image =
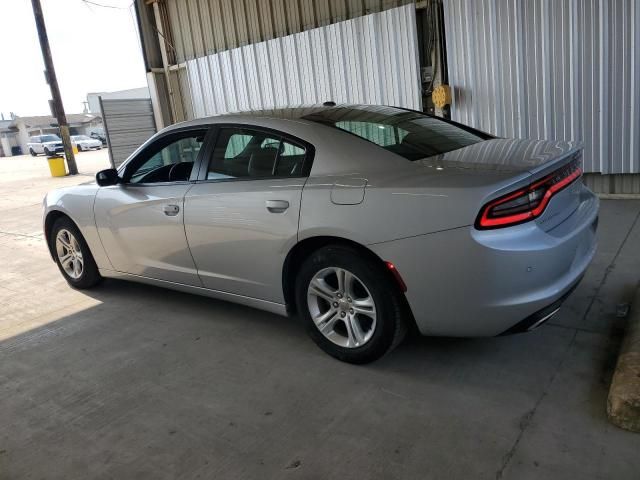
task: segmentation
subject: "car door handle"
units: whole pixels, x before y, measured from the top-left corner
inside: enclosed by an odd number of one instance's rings
[[[282,213],[286,211],[289,207],[289,202],[285,200],[267,200],[265,203],[268,211],[272,213]]]
[[[175,216],[179,213],[180,209],[178,205],[165,205],[163,208],[163,212],[168,216]]]

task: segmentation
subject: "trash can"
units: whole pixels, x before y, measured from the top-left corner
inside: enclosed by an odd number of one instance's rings
[[[66,171],[64,158],[60,157],[51,157],[47,159],[50,171],[52,177],[62,177],[66,175]]]

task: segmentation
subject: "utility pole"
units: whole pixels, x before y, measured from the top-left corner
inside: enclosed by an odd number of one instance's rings
[[[51,91],[52,97],[52,114],[56,117],[61,135],[68,168],[69,174],[74,175],[78,173],[69,132],[66,116],[63,106],[52,58],[45,24],[41,6],[40,0],[32,0],[32,5],[41,49],[45,66],[45,75]]]

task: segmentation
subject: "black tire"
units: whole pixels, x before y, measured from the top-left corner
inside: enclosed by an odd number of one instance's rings
[[[38,156],[37,155],[37,154],[31,147],[29,150],[30,155],[34,157]]]
[[[49,236],[50,248],[60,271],[65,279],[73,288],[80,289],[87,289],[96,285],[102,281],[102,277],[99,272],[98,268],[87,244],[81,233],[72,220],[67,217],[62,217],[55,221]],[[67,273],[61,262],[59,253],[56,245],[56,241],[58,234],[61,230],[65,230],[71,233],[77,242],[82,256],[82,271],[78,278],[74,278]]]
[[[79,144],[77,146],[78,152],[82,152],[83,150],[82,146]]]
[[[333,357],[348,363],[363,364],[377,360],[395,348],[403,339],[407,330],[404,315],[405,310],[401,293],[382,264],[378,261],[348,246],[332,245],[317,250],[304,261],[296,277],[296,304],[298,313],[309,335],[320,348]],[[369,339],[361,346],[350,347],[337,345],[322,333],[313,321],[307,298],[309,284],[320,271],[333,267],[346,270],[354,275],[367,290],[374,302],[376,314],[375,327]],[[345,328],[347,322],[343,321]]]
[[[51,153],[45,146],[44,151],[45,156],[50,157],[51,155]]]

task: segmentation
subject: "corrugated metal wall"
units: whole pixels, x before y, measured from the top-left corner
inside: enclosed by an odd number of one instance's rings
[[[405,6],[263,42],[252,44],[187,61],[187,85],[180,81],[180,91],[191,94],[193,111],[186,112],[187,118],[191,115],[198,117],[228,112],[301,104],[320,103],[328,100],[349,103],[388,104],[421,110],[421,90],[418,63],[415,5]]]
[[[308,30],[411,3],[411,0],[165,0],[175,55],[177,63],[203,56]]]
[[[585,175],[584,182],[589,188],[598,193],[613,194],[631,194],[636,195],[640,194],[640,174],[613,174],[603,175],[594,173]]]
[[[111,165],[116,168],[124,162],[139,146],[156,133],[153,111],[150,98],[136,99],[100,99],[101,114],[107,138]]]
[[[584,142],[586,171],[612,174],[640,172],[640,3],[636,0],[551,0],[529,1],[501,0],[444,0],[450,85],[453,89],[452,118],[501,136],[578,140]]]
[[[169,76],[171,84],[171,88],[174,104],[175,122],[178,122],[195,118],[202,115],[194,115],[194,96],[192,93],[192,82],[196,80],[190,80],[186,62],[178,66],[172,67],[169,72]],[[203,92],[194,92],[197,94]]]

